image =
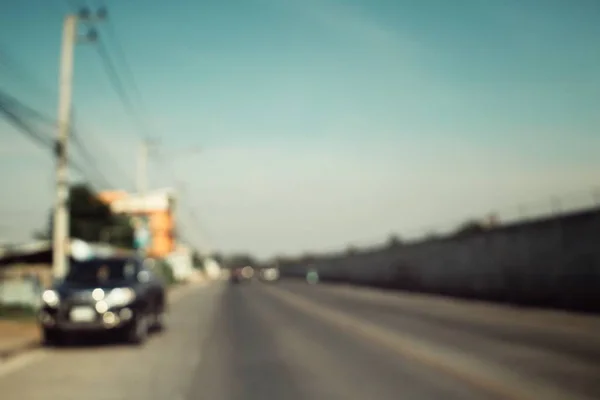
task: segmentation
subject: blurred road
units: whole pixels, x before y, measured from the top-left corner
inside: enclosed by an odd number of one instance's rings
[[[235,286],[221,284],[195,289],[173,305],[168,330],[150,340],[146,347],[138,349],[125,346],[98,346],[36,351],[0,366],[0,396],[3,400],[44,399],[216,400],[257,399],[294,400],[323,399],[332,400],[385,399],[573,399],[600,398],[600,338],[597,334],[598,318],[563,315],[559,313],[529,313],[497,307],[434,302],[368,290],[290,282],[268,285],[254,282]]]

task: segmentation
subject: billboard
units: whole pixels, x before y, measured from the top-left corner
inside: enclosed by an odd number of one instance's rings
[[[114,201],[110,202],[111,209],[114,213],[135,214],[142,214],[160,211],[165,211],[170,209],[173,197],[171,193],[167,192],[159,192],[145,195],[145,196],[134,194],[115,199]]]
[[[121,191],[109,191],[100,193],[99,198],[109,206],[112,213],[131,216],[134,230],[134,246],[140,253],[158,257],[164,257],[175,249],[176,244],[175,231],[174,198],[173,191],[169,189],[164,189],[151,192],[144,196],[138,194]]]

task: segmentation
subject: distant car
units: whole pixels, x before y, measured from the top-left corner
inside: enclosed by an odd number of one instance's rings
[[[280,276],[280,272],[278,268],[265,268],[261,269],[260,273],[260,277],[261,281],[271,283],[278,281]]]
[[[241,275],[241,268],[235,268],[231,269],[229,277],[229,282],[233,284],[236,284],[243,280],[243,278]]]
[[[254,269],[249,266],[238,268],[232,268],[230,276],[230,282],[236,284],[242,282],[247,282],[251,280],[254,275]]]
[[[49,345],[64,344],[69,335],[87,333],[116,333],[129,342],[135,344],[143,344],[150,330],[163,328],[166,309],[166,289],[163,282],[137,258],[112,258],[81,261],[71,260],[70,270],[64,279],[55,283],[52,288],[43,292],[39,320],[45,343]]]

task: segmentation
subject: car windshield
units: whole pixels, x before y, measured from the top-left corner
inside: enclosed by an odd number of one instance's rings
[[[135,274],[135,265],[133,261],[129,260],[93,260],[84,262],[72,261],[69,272],[64,280],[72,283],[93,284],[99,284],[111,282],[130,280]]]

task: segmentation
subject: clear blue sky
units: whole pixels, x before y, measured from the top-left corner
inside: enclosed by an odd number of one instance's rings
[[[196,209],[203,222],[202,230],[189,230],[190,236],[224,250],[247,249],[262,255],[377,243],[393,232],[406,237],[434,228],[445,229],[471,216],[481,216],[494,209],[507,216],[522,202],[542,211],[551,196],[563,196],[566,205],[584,198],[594,185],[600,185],[600,3],[595,0],[349,0],[107,1],[111,20],[143,97],[145,117],[161,140],[162,154],[173,157],[173,168],[187,187],[184,200]],[[0,64],[0,87],[39,110],[54,116],[61,25],[67,2],[59,0],[5,0],[0,13],[0,46],[23,68],[9,68]],[[135,176],[135,153],[140,137],[109,82],[93,45],[81,44],[77,47],[74,101],[78,128],[114,185],[126,188]],[[0,183],[4,189],[0,207],[0,236],[21,241],[46,222],[45,214],[52,201],[52,162],[48,154],[5,125],[0,125]],[[151,166],[150,182],[154,188],[173,184],[157,162]],[[202,154],[186,156],[184,148],[202,146]],[[120,60],[112,41],[106,42],[115,62]]]

